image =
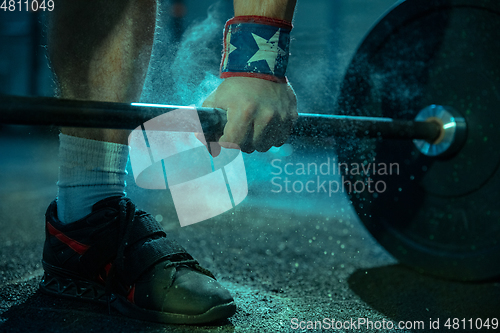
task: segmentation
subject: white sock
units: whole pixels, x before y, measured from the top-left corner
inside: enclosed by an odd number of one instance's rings
[[[93,205],[103,199],[114,196],[125,196],[125,182],[126,168],[129,152],[129,146],[115,143],[98,141],[59,134],[60,143],[59,150],[60,165],[58,187],[57,207],[59,220],[64,223],[70,223],[78,220],[91,213]]]

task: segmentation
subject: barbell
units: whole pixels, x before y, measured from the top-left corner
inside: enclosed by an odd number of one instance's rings
[[[372,29],[356,52],[343,80],[336,114],[300,114],[291,135],[304,136],[349,138],[349,145],[356,145],[355,155],[338,146],[339,159],[360,165],[370,163],[399,163],[398,175],[369,173],[351,174],[348,169],[343,169],[343,177],[351,182],[383,181],[388,184],[383,194],[370,191],[350,192],[350,198],[361,220],[377,241],[401,262],[422,272],[456,280],[481,280],[500,276],[500,213],[498,202],[500,153],[498,149],[500,141],[496,120],[500,117],[495,111],[500,101],[500,4],[492,0],[412,0],[396,4]],[[140,103],[116,103],[67,100],[44,97],[22,97],[0,95],[0,124],[8,124],[133,129],[152,118],[171,111],[189,107]],[[223,110],[211,108],[197,108],[202,128],[209,142],[221,134],[227,119]]]
[[[351,136],[403,140],[415,140],[416,144],[426,146],[424,153],[429,154],[439,150],[437,155],[446,156],[458,149],[465,139],[466,127],[465,121],[453,109],[440,106],[432,105],[420,112],[417,120],[399,120],[390,118],[317,114],[310,114],[300,113],[291,135],[314,137]],[[27,97],[0,95],[0,124],[22,125],[101,128],[116,129],[134,129],[143,123],[157,116],[176,110],[180,110],[194,107],[141,103],[119,103],[69,100],[47,97]],[[221,135],[227,120],[224,110],[213,108],[202,108],[196,108],[202,128],[207,137],[213,138]]]

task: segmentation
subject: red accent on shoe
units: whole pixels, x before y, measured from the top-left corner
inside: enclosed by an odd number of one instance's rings
[[[104,268],[106,273],[106,278],[109,274],[109,270],[110,271],[112,267],[112,263],[108,263]]]
[[[109,263],[105,265],[104,269],[105,273],[105,277],[101,276],[103,275],[101,274],[98,275],[98,280],[103,283],[106,283],[106,281],[112,266],[112,263]]]
[[[82,255],[88,250],[89,246],[81,243],[68,237],[61,232],[55,228],[49,223],[47,221],[47,228],[49,233],[54,236],[62,242],[67,245],[73,250],[79,254]]]
[[[127,300],[133,304],[135,303],[134,300],[135,290],[135,286],[134,284],[128,294],[127,299]]]

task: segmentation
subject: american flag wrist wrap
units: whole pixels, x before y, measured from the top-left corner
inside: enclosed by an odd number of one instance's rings
[[[290,33],[292,26],[290,22],[281,20],[258,16],[237,16],[226,22],[224,33],[224,51],[221,64],[221,78],[225,78],[238,76],[247,77],[254,77],[282,83],[288,82],[285,75],[289,55]]]

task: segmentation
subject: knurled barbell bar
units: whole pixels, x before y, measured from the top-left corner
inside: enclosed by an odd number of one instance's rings
[[[442,106],[432,105],[421,111],[416,120],[411,121],[380,117],[351,116],[301,113],[291,135],[313,137],[351,136],[414,141],[424,154],[446,156],[456,152],[464,141],[466,134],[466,125],[464,119],[454,110]],[[118,103],[87,101],[67,100],[48,97],[25,97],[0,95],[0,124],[23,125],[81,127],[118,129],[134,129],[149,120],[167,112],[191,107],[156,104],[138,103]],[[227,121],[225,112],[219,109],[211,108],[196,108],[199,116],[201,125],[207,137],[214,137],[221,134]]]

